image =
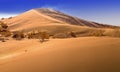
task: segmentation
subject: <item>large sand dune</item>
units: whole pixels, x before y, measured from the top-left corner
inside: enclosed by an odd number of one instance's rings
[[[70,25],[85,26],[99,28],[113,27],[115,26],[105,25],[99,23],[88,21],[81,19],[80,19],[76,17],[71,16],[58,11],[49,9],[44,9],[44,8],[42,9],[33,9],[21,14],[17,16],[12,18],[4,19],[3,21],[9,25],[10,26],[9,29],[12,30],[21,30],[34,28],[48,25]]]
[[[3,21],[9,25],[9,29],[12,30],[22,30],[27,29],[34,28],[42,26],[50,25],[54,25],[59,24],[57,25],[62,24],[67,24],[62,22],[61,22],[57,20],[44,15],[33,10],[29,10],[31,11],[28,11],[22,14],[12,18],[13,19],[6,19]]]
[[[31,10],[26,12],[15,17],[10,18],[2,20],[3,21],[9,25],[9,30],[13,32],[14,35],[14,31],[19,31],[23,30],[23,33],[26,34],[33,31],[47,31],[54,38],[54,36],[61,34],[61,35],[68,34],[71,32],[75,33],[78,38],[57,39],[52,39],[42,43],[37,39],[26,39],[26,38],[22,40],[14,40],[10,37],[8,41],[6,42],[0,42],[0,72],[120,72],[120,38],[113,38],[114,33],[119,35],[120,37],[120,33],[119,29],[113,30],[115,29],[110,29],[116,26],[105,25],[94,22],[88,21],[62,13],[61,12],[50,9],[33,9]],[[97,34],[102,37],[89,37],[90,36],[97,36],[95,35],[91,35],[89,34],[93,34],[97,33]],[[102,36],[98,33],[100,32],[101,35],[101,30],[102,32]],[[108,36],[113,36],[111,37],[106,37]]]
[[[50,35],[54,35],[62,33],[66,34],[67,33],[72,32],[72,31],[77,33],[79,37],[80,36],[88,36],[91,34],[89,33],[95,31],[97,32],[99,30],[104,30],[105,37],[106,36],[112,36],[113,32],[113,31],[111,32],[112,29],[107,29],[112,27],[116,27],[115,26],[105,25],[94,22],[88,21],[71,16],[55,10],[49,9],[41,9],[37,8],[39,9],[33,9],[19,15],[15,17],[10,18],[2,20],[3,21],[9,25],[9,30],[14,31],[22,31],[26,33],[32,32],[35,31],[47,31]]]
[[[120,72],[120,39],[118,38],[99,37],[83,37],[79,38],[61,39],[50,39],[50,40],[43,43],[40,43],[39,40],[28,40],[16,41],[14,40],[8,41],[4,43],[0,43],[0,51],[2,54],[2,56],[0,56],[0,72]]]

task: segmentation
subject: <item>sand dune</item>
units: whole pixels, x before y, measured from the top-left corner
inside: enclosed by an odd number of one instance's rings
[[[58,20],[69,24],[81,26],[95,27],[100,28],[111,27],[115,27],[113,26],[107,25],[94,22],[90,21],[89,21],[82,19],[72,16],[66,14],[56,10],[47,8],[36,8],[38,9],[33,9],[34,11],[38,11],[37,12],[50,17]]]
[[[2,20],[7,23],[10,27],[8,28],[11,30],[21,30],[34,28],[48,25],[71,25],[84,26],[93,27],[102,28],[100,27],[104,28],[109,27],[115,27],[113,26],[100,24],[95,22],[88,21],[81,19],[80,19],[76,17],[71,16],[55,10],[47,9],[34,9],[30,10],[24,13],[10,19],[9,18],[7,19]]]
[[[35,12],[37,11],[31,10],[29,11],[28,11],[18,16],[14,17],[11,19],[5,19],[4,22],[5,22],[9,25],[9,29],[12,30],[22,30],[32,28],[36,28],[37,27],[49,25],[61,24],[65,24],[67,23],[63,23],[55,19],[53,19],[49,17],[42,14]]]
[[[80,38],[61,39],[50,39],[49,41],[42,43],[39,42],[39,40],[26,40],[18,41],[12,40],[5,43],[0,43],[0,45],[4,46],[5,47],[0,47],[0,50],[3,51],[0,61],[0,72],[120,72],[120,56],[119,58],[120,52],[120,39],[118,38],[99,37],[82,37]],[[6,49],[7,53],[4,53]],[[9,57],[6,56],[11,56]],[[28,51],[25,51],[26,50]]]
[[[88,21],[71,16],[68,15],[55,10],[49,9],[33,9],[31,10],[26,12],[15,17],[7,19],[1,20],[3,21],[9,25],[9,30],[13,32],[14,31],[19,31],[23,30],[27,33],[33,31],[33,30],[37,31],[38,30],[43,31],[41,30],[46,31],[52,36],[56,35],[57,34],[62,33],[66,34],[74,31],[76,35],[78,38],[57,39],[51,39],[47,41],[42,43],[37,39],[25,39],[17,41],[18,40],[13,40],[10,36],[10,39],[5,42],[0,42],[0,72],[120,72],[120,38],[116,38],[108,37],[106,36],[113,36],[113,33],[118,34],[120,37],[119,33],[120,33],[118,29],[114,30],[110,28],[116,26],[105,25],[94,22]],[[91,32],[96,32],[91,34],[93,34],[97,33],[100,37],[91,37],[97,35],[90,35]],[[101,34],[101,30],[102,30],[102,34],[103,35],[99,35],[99,33]]]
[[[67,33],[72,32],[72,31],[77,33],[77,36],[88,36],[91,34],[89,33],[93,31],[104,30],[105,32],[105,36],[112,36],[112,33],[114,32],[109,32],[109,27],[115,27],[113,26],[105,25],[94,22],[88,21],[71,16],[55,10],[49,9],[34,9],[30,10],[24,13],[10,19],[9,18],[7,19],[2,20],[9,25],[9,30],[12,31],[23,31],[25,33],[36,31],[46,31],[51,35],[56,35],[62,33],[66,34]]]

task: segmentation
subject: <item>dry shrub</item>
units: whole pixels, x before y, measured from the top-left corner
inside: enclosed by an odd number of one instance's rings
[[[8,25],[5,23],[1,21],[0,22],[0,28],[3,29],[1,28],[6,29],[8,28]]]
[[[69,36],[75,38],[77,37],[76,33],[72,31],[72,32],[69,33]]]
[[[27,34],[28,39],[40,39],[41,42],[44,42],[46,40],[44,39],[49,39],[50,36],[48,32],[43,32],[37,31],[39,32],[32,31],[32,32]]]
[[[120,29],[114,29],[112,35],[114,37],[120,37]]]
[[[10,17],[7,19],[12,19],[14,17]]]
[[[25,33],[24,35],[23,31],[16,31],[18,32],[14,32],[12,38],[16,39],[17,40],[23,40],[21,39],[25,38]]]
[[[3,37],[8,37],[12,35],[12,33],[10,31],[6,30],[2,31],[0,33]]]
[[[11,36],[11,32],[7,29],[8,27],[9,26],[5,23],[1,21],[0,22],[0,32],[1,36],[6,37],[7,37]]]
[[[4,20],[6,18],[1,18],[1,20]]]
[[[38,34],[33,30],[32,32],[28,33],[26,34],[28,35],[26,35],[28,39],[34,39],[38,38],[36,34]]]
[[[68,34],[66,33],[58,33],[54,35],[53,38],[68,38]]]
[[[102,36],[106,36],[104,34],[104,30],[93,30],[95,31],[90,31],[89,34],[91,36],[95,36],[99,37]]]
[[[41,42],[44,42],[46,40],[44,39],[49,39],[50,36],[49,35],[47,32],[40,32],[39,31],[38,36]]]
[[[6,42],[5,39],[5,38],[0,37],[0,41],[2,42]]]
[[[77,34],[74,32],[72,31],[70,32],[58,33],[54,35],[53,34],[53,38],[69,38],[73,37],[73,38],[77,37]]]
[[[37,39],[39,37],[36,36],[36,32],[35,34],[32,30],[32,32],[27,33],[27,38],[30,39]]]

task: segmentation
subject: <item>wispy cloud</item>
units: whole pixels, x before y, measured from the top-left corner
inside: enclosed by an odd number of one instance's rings
[[[8,14],[0,13],[0,18],[7,18],[12,16],[12,17],[17,15],[19,14]]]
[[[56,6],[52,5],[44,5],[40,7],[43,8],[48,8],[60,11],[65,12],[66,12],[66,9],[64,9],[64,6],[60,5],[54,5]]]
[[[48,8],[58,10],[60,10],[60,7],[59,6],[55,6],[47,5],[43,5],[45,6],[41,6],[41,8]]]

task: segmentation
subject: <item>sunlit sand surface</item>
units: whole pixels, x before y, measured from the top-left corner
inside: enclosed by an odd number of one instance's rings
[[[120,52],[120,40],[119,38],[101,37],[81,37],[79,38],[61,39],[50,39],[49,41],[42,43],[39,42],[39,40],[24,40],[18,41],[12,40],[5,43],[0,43],[0,47],[1,46],[5,48],[0,48],[1,49],[3,50],[0,50],[5,52],[2,52],[3,57],[0,57],[0,72],[119,72],[120,70],[120,56],[119,58]],[[7,52],[4,51],[6,50]],[[19,47],[20,45],[20,49]],[[9,45],[6,45],[7,44]],[[16,46],[17,45],[19,46]],[[12,49],[9,49],[10,48]],[[17,49],[14,49],[15,48]]]

